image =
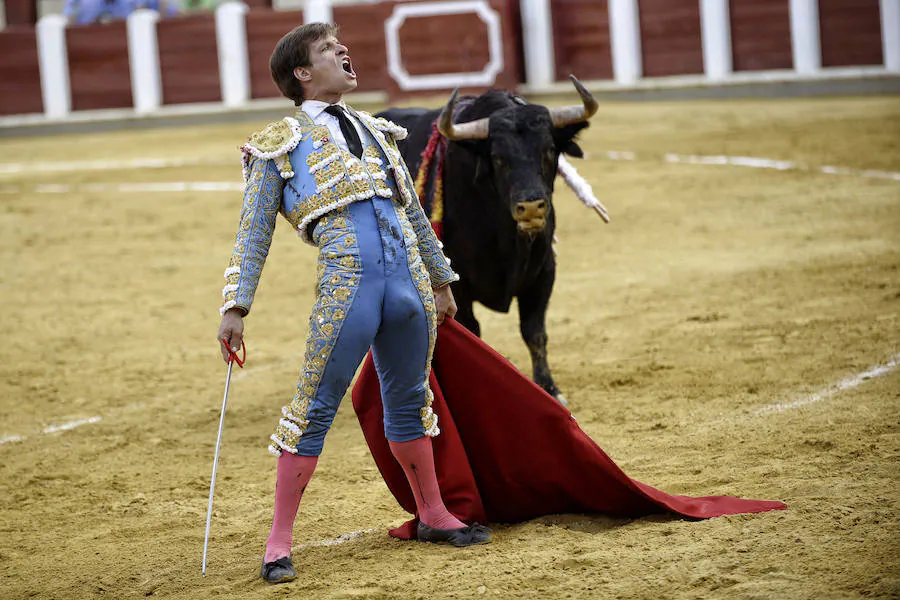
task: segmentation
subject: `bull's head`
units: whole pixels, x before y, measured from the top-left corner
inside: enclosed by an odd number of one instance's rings
[[[508,202],[511,215],[520,233],[533,235],[545,229],[552,210],[551,201],[559,154],[564,153],[581,156],[581,151],[573,140],[578,131],[587,126],[587,122],[597,111],[599,104],[573,75],[572,80],[582,100],[581,105],[548,109],[538,105],[519,104],[496,111],[488,117],[465,123],[453,124],[452,116],[457,94],[455,90],[437,123],[439,130],[447,139],[459,142],[472,141],[481,143],[469,144],[485,161],[479,160],[479,171],[491,170],[490,176],[500,197]]]

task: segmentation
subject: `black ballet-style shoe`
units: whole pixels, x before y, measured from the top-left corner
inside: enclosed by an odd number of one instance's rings
[[[490,533],[490,529],[477,523],[466,527],[455,529],[439,529],[428,526],[420,521],[417,527],[417,539],[422,542],[441,543],[446,543],[451,544],[457,547],[465,547],[474,545],[490,543],[492,540]]]
[[[290,556],[286,556],[271,562],[263,562],[261,570],[261,577],[266,581],[274,584],[288,582],[297,578],[297,573],[294,567]]]

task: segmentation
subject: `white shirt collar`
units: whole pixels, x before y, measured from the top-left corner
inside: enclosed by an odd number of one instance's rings
[[[330,104],[319,100],[304,100],[301,105],[301,109],[309,115],[314,121]],[[336,103],[346,110],[346,106],[343,100]]]

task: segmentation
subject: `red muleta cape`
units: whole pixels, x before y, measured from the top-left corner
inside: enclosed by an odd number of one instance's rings
[[[728,496],[691,497],[670,495],[628,477],[578,425],[570,412],[481,340],[449,318],[439,329],[430,382],[435,397],[432,410],[438,415],[441,434],[433,440],[437,476],[446,507],[463,522],[498,523],[518,522],[549,514],[598,512],[616,516],[635,517],[666,512],[698,520],[727,514],[754,513],[787,508],[783,502],[740,499]],[[372,455],[390,491],[405,510],[416,515],[415,499],[401,468],[392,455],[384,433],[380,387],[372,359],[368,356],[352,393],[353,404]],[[400,539],[415,539],[416,518],[389,532]]]

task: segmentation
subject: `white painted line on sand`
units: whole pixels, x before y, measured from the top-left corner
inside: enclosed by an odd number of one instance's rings
[[[789,410],[809,405],[831,397],[843,391],[854,388],[865,382],[892,372],[900,365],[900,354],[895,354],[886,364],[875,366],[854,376],[845,378],[807,397],[790,402],[766,405],[754,411],[751,416],[759,416],[774,412],[780,413]],[[312,547],[333,546],[353,541],[358,539],[365,534],[380,531],[375,528],[344,533],[334,538],[305,543],[295,546],[291,550],[299,550]],[[705,425],[712,425],[712,422]]]
[[[779,402],[764,406],[753,411],[752,416],[759,416],[774,412],[778,413],[816,403],[829,398],[843,391],[857,387],[863,383],[892,372],[900,365],[900,354],[895,354],[886,364],[874,366],[863,372],[853,376],[845,378],[816,392],[811,395],[788,402]]]
[[[379,527],[370,529],[360,530],[341,534],[334,538],[327,539],[304,543],[294,546],[291,551],[314,547],[323,547],[334,546],[357,540],[366,534],[380,531]]]
[[[127,160],[97,160],[75,161],[0,163],[0,174],[10,174],[44,172],[99,171],[150,168],[168,168],[201,165],[214,165],[239,164],[238,158],[227,160],[221,158],[217,159],[205,158],[138,158]]]
[[[664,162],[709,165],[727,165],[740,166],[754,168],[762,168],[780,170],[792,170],[803,169],[800,165],[794,162],[753,157],[733,156],[712,156],[690,155],[681,155],[668,153],[663,156]]]
[[[30,187],[4,186],[0,189],[0,193],[7,194],[35,193],[44,194],[63,194],[77,192],[167,193],[178,192],[241,192],[244,188],[243,183],[231,181],[189,181],[187,182],[156,182],[134,183],[104,183],[82,184],[41,184]]]
[[[236,162],[222,158],[188,158],[139,158],[128,160],[108,160],[0,163],[0,174],[81,171],[105,171],[147,168],[153,169],[205,165],[224,165]],[[900,172],[895,172],[871,169],[858,169],[836,166],[812,166],[793,161],[744,156],[704,155],[666,153],[660,156],[664,162],[675,164],[730,166],[788,171],[814,172],[831,175],[856,176],[900,181]],[[38,193],[54,194],[81,191],[159,192],[163,193],[191,191],[203,192],[242,191],[244,187],[240,182],[175,182],[72,184],[42,184],[29,188],[6,186],[0,188],[0,194],[14,194],[29,190]],[[599,153],[606,159],[616,161],[636,161],[644,159],[660,159],[659,155],[652,157],[629,151],[610,150]]]
[[[89,418],[76,420],[58,425],[52,425],[47,427],[40,432],[43,434],[47,434],[74,429],[83,425],[95,423],[101,421],[101,417],[91,417]]]
[[[683,155],[672,153],[667,153],[662,156],[663,161],[675,164],[685,164],[746,167],[788,171],[792,170],[823,173],[823,174],[867,177],[900,181],[900,172],[896,172],[868,169],[859,169],[831,166],[824,166],[818,167],[805,165],[794,161],[742,156],[706,155]],[[642,159],[636,153],[628,151],[607,151],[600,154],[608,160],[619,161],[636,161]]]
[[[56,433],[71,430],[84,425],[100,422],[102,418],[98,416],[80,419],[60,424],[54,424],[47,427],[40,431],[41,435]],[[0,438],[0,445],[7,443],[23,441],[28,438],[26,436],[13,435]]]

